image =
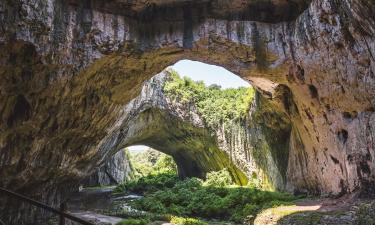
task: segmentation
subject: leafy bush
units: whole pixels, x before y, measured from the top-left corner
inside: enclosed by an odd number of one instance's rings
[[[208,223],[198,220],[199,219],[189,218],[177,217],[173,216],[170,222],[175,225],[209,225]]]
[[[206,185],[211,186],[222,187],[234,184],[231,176],[228,170],[226,168],[224,169],[219,171],[215,171],[211,172],[206,175],[206,179],[204,183]]]
[[[168,155],[164,154],[162,154],[157,160],[154,166],[154,170],[155,170],[159,173],[167,173],[165,172],[177,173],[177,166],[172,157]]]
[[[120,222],[116,223],[116,225],[150,225],[150,223],[148,221],[140,219],[127,219],[125,220],[124,220]]]
[[[164,214],[158,214],[140,211],[132,211],[134,210],[129,211],[128,209],[122,209],[124,210],[112,212],[114,211],[112,211],[107,213],[107,215],[112,216],[123,218],[142,219],[148,221],[169,221],[171,217],[170,215]]]
[[[134,178],[138,178],[149,175],[157,173],[164,173],[166,172],[177,173],[177,167],[172,157],[153,149],[149,148],[148,150],[142,152],[136,153],[129,153],[128,155],[134,176]]]
[[[199,113],[200,113],[208,126],[216,126],[221,122],[228,123],[245,117],[249,110],[255,92],[253,88],[237,88],[221,89],[221,87],[216,85],[212,85],[208,87],[201,81],[196,82],[187,77],[180,78],[179,74],[176,71],[168,70],[170,78],[164,86],[164,91],[168,97],[175,101],[182,103],[188,103],[192,102],[196,104]]]
[[[188,217],[197,216],[205,218],[210,218],[228,220],[235,222],[240,222],[246,217],[250,215],[254,216],[262,209],[289,203],[293,201],[294,197],[286,193],[263,191],[253,187],[242,187],[233,185],[228,176],[227,170],[217,172],[207,175],[208,179],[205,182],[197,178],[191,178],[182,181],[178,179],[176,175],[164,174],[151,175],[137,181],[126,187],[126,189],[142,194],[147,193],[146,197],[133,201],[131,204],[134,208],[158,214],[170,214],[178,216]]]
[[[116,187],[115,192],[122,192],[143,193],[152,192],[163,189],[164,188],[169,188],[174,186],[179,180],[177,174],[171,172],[167,172],[169,173],[152,174],[121,184],[120,185]]]

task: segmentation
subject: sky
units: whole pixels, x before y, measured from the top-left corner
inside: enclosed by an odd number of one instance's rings
[[[144,151],[148,149],[149,147],[142,145],[136,145],[132,146],[126,148],[128,149],[130,153],[136,153]]]
[[[223,88],[227,88],[250,87],[249,83],[248,83],[229,71],[221,67],[207,64],[195,61],[187,60],[182,60],[171,66],[175,70],[183,77],[184,76],[190,77],[192,80],[199,81],[201,80],[205,82],[206,85],[217,84]],[[136,146],[132,146],[127,148],[132,152],[137,152],[142,151],[149,148],[147,146],[140,145]]]
[[[207,84],[205,85],[217,84],[225,88],[249,87],[251,85],[236,75],[227,70],[222,67],[207,64],[195,61],[187,60],[182,60],[170,67],[179,73],[181,77],[186,76],[196,81],[202,80]]]

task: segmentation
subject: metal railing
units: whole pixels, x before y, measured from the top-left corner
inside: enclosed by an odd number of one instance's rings
[[[83,225],[96,225],[93,223],[89,222],[65,212],[65,207],[62,203],[61,207],[61,211],[37,201],[20,194],[13,192],[3,188],[0,188],[0,193],[3,193],[7,195],[18,199],[28,203],[35,206],[43,209],[58,215],[60,216],[60,220],[59,225],[65,225],[65,218],[79,223]],[[5,225],[5,224],[0,218],[0,224]]]

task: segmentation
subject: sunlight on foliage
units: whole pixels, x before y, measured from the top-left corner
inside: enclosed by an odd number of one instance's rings
[[[177,72],[171,69],[166,72],[169,74],[170,78],[166,83],[164,87],[165,94],[173,100],[183,103],[188,103],[193,102],[197,105],[198,111],[209,126],[213,126],[217,125],[221,122],[228,123],[229,121],[238,120],[244,118],[248,112],[255,92],[253,88],[245,88],[243,87],[235,89],[234,88],[224,89],[217,85],[211,85],[207,87],[203,81],[194,81],[187,77],[181,78]]]
[[[156,191],[165,187],[173,187],[175,183],[179,181],[179,179],[176,173],[171,172],[169,173],[149,174],[149,175],[130,181],[128,181],[124,183],[117,186],[115,190],[117,192],[142,193],[145,193],[152,192]]]
[[[209,223],[204,222],[200,220],[192,218],[186,218],[173,216],[170,222],[175,225],[209,225]]]
[[[276,206],[291,204],[295,198],[287,193],[265,191],[249,186],[243,187],[234,185],[226,169],[216,172],[212,172],[207,175],[206,181],[196,178],[191,178],[183,180],[179,180],[176,174],[165,173],[150,175],[129,183],[124,184],[118,187],[118,191],[141,194],[145,196],[130,203],[136,209],[158,214],[168,214],[181,217],[195,217],[228,221],[239,223],[243,222],[246,218],[252,218],[263,209]]]
[[[116,225],[149,225],[150,223],[148,221],[139,219],[126,219],[128,220],[124,220],[120,222],[116,223]]]
[[[136,179],[142,177],[152,174],[163,173],[177,173],[177,167],[172,157],[151,148],[148,149],[148,150],[136,153],[129,153],[128,155],[130,162],[132,166],[133,173],[133,177]]]
[[[211,186],[222,187],[230,185],[233,185],[234,183],[230,174],[228,170],[226,168],[224,169],[219,171],[215,171],[211,172],[206,175],[206,179],[203,184],[207,186]]]

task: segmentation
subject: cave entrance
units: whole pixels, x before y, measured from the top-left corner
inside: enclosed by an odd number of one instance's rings
[[[132,170],[130,176],[131,179],[142,177],[159,173],[166,173],[177,174],[177,165],[173,157],[158,150],[142,145],[135,146],[130,146],[125,149],[129,158],[130,165]]]
[[[233,154],[233,147],[229,141],[232,123],[238,127],[239,121],[244,119],[248,113],[254,96],[254,90],[249,83],[224,68],[196,61],[186,60],[180,60],[144,83],[141,89],[140,94],[127,104],[115,148],[122,149],[129,147],[132,152],[139,150],[145,152],[149,147],[170,156],[176,164],[177,171],[180,178],[192,177],[205,178],[208,172],[227,169],[231,175],[235,183],[244,185],[248,182],[243,169],[239,167],[239,157]],[[150,163],[142,163],[150,168],[137,169],[151,171],[153,167]],[[148,171],[134,171],[140,175],[146,175]],[[221,135],[226,135],[223,140],[219,140]],[[138,160],[143,157],[134,157]],[[109,161],[114,160],[107,157]]]
[[[221,86],[219,87],[223,89],[234,88],[238,88],[242,87],[249,88],[251,87],[250,83],[242,78],[224,68],[220,66],[204,63],[199,61],[195,61],[186,59],[182,59],[168,68],[170,68],[178,72],[181,77],[188,77],[195,81],[202,81],[208,86],[212,85],[216,85]]]
[[[279,160],[270,149],[276,141],[277,149],[287,150],[288,137],[279,138],[269,137],[253,132],[262,129],[263,125],[267,127],[266,121],[256,121],[263,123],[261,125],[252,123],[254,116],[258,115],[259,104],[265,104],[260,96],[255,99],[255,89],[242,76],[240,77],[222,67],[208,64],[188,58],[174,62],[160,70],[156,75],[143,82],[132,99],[125,103],[118,120],[103,144],[104,149],[111,149],[103,158],[102,162],[107,161],[119,150],[130,146],[145,145],[171,156],[177,165],[177,171],[180,178],[195,177],[204,179],[209,172],[227,169],[236,184],[246,185],[249,180],[257,179],[269,189],[275,184],[282,187],[284,178],[278,170],[274,170],[274,165],[278,166]],[[262,113],[269,114],[275,113],[270,103]],[[279,123],[284,121],[276,117]],[[264,156],[257,152],[264,151]],[[290,134],[282,129],[282,133]],[[268,82],[262,81],[263,86]],[[267,171],[272,171],[271,176]],[[271,143],[269,139],[275,139]]]
[[[145,82],[139,96],[129,103],[129,112],[131,116],[127,121],[126,144],[131,145],[146,145],[169,155],[176,161],[179,178],[192,177],[205,178],[208,172],[220,170],[224,168],[228,169],[237,184],[246,184],[246,177],[230,156],[230,143],[220,144],[217,132],[224,134],[227,127],[244,118],[248,113],[254,96],[254,92],[249,83],[221,67],[190,60],[181,60]]]

